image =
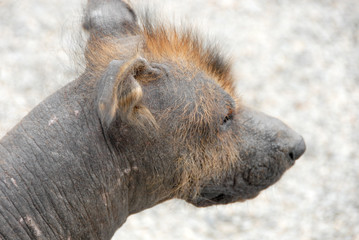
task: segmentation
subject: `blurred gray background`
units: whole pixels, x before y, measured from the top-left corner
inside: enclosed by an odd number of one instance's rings
[[[264,239],[335,240],[359,240],[359,0],[185,0],[179,1],[167,0],[160,3],[167,15],[185,19],[198,25],[206,35],[215,37],[225,50],[233,56],[235,64],[234,70],[238,78],[238,91],[248,105],[280,118],[304,136],[307,144],[307,152],[285,176],[274,186],[266,190],[254,200],[225,206],[198,209],[178,200],[170,201],[130,217],[113,239],[232,239],[253,240]],[[78,56],[77,39],[84,1],[64,0],[60,1],[38,0],[0,0],[0,136],[2,136],[36,105],[47,96],[76,77],[81,69],[75,66]]]

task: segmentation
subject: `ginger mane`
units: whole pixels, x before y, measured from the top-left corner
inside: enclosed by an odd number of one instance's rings
[[[85,51],[86,61],[86,65],[96,76],[102,73],[112,59],[131,59],[137,56],[142,56],[149,61],[158,62],[164,62],[168,61],[176,63],[180,67],[185,68],[190,71],[202,71],[214,80],[231,95],[234,96],[234,81],[231,70],[232,66],[231,59],[225,56],[215,42],[205,39],[197,33],[196,29],[192,26],[186,25],[176,26],[158,17],[153,13],[147,10],[138,16],[138,23],[139,27],[120,37],[113,35],[91,35]]]

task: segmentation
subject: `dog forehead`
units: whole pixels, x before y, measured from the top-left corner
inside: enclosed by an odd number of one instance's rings
[[[154,64],[153,66],[161,69],[164,74],[155,80],[143,84],[145,96],[149,102],[158,101],[163,102],[164,105],[171,106],[176,106],[176,103],[182,103],[188,105],[195,105],[209,103],[218,103],[227,101],[231,101],[231,97],[216,81],[206,74],[199,70],[195,71],[186,69],[181,66],[177,66],[169,63],[163,64]]]

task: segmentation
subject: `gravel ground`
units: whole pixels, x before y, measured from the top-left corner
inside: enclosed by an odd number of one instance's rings
[[[359,2],[355,0],[216,0],[184,0],[180,1],[166,0],[169,11],[184,17],[189,21],[199,23],[203,31],[215,36],[226,51],[232,54],[235,61],[235,72],[239,78],[238,90],[248,104],[282,119],[305,137],[307,145],[307,152],[278,184],[265,191],[256,199],[243,203],[199,209],[177,200],[170,201],[130,217],[113,239],[240,239],[244,240],[273,239],[294,239],[359,240],[359,18]],[[59,1],[33,0],[0,0],[0,137],[4,134],[40,101],[74,78],[79,73],[71,59],[75,55],[74,51],[83,2],[66,0]]]

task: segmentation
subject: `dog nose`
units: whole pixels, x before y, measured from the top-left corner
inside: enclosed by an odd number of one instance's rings
[[[293,143],[293,145],[290,150],[288,154],[290,159],[293,161],[294,161],[300,158],[304,153],[306,149],[306,146],[303,137],[301,137]]]

